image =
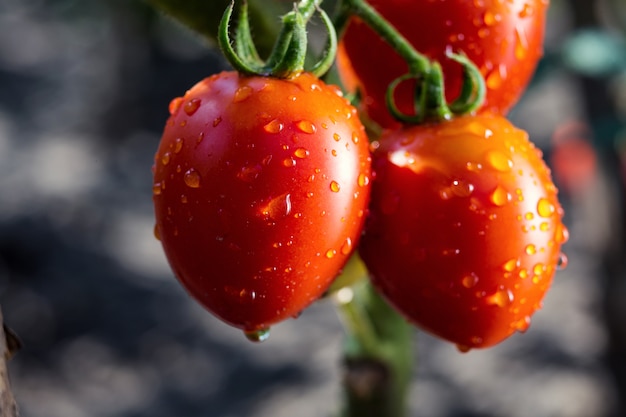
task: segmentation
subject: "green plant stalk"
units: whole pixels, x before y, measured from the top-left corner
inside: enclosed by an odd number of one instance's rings
[[[341,417],[401,417],[406,415],[407,407],[407,397],[413,366],[413,346],[412,342],[413,330],[406,320],[387,304],[367,280],[363,279],[352,286],[344,289],[350,295],[349,300],[342,300],[345,294],[337,293],[339,305],[338,309],[347,332],[344,348],[344,376],[343,380],[344,400]]]

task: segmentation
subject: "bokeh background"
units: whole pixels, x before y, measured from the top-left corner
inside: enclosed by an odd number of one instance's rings
[[[138,0],[1,0],[0,5],[0,301],[6,322],[21,338],[25,347],[9,363],[12,387],[24,417],[162,417],[176,416],[245,417],[331,416],[339,409],[343,329],[330,299],[315,304],[298,319],[275,326],[267,343],[254,344],[204,311],[188,297],[174,279],[153,233],[150,169],[170,101],[206,75],[228,68],[214,47]],[[551,0],[545,56],[527,93],[510,116],[544,151],[561,192],[571,238],[565,249],[570,265],[556,275],[554,285],[527,333],[515,336],[495,348],[460,354],[453,346],[416,331],[416,362],[410,400],[411,416],[434,417],[620,417],[626,415],[626,299],[624,182],[626,174],[626,8],[625,0]]]

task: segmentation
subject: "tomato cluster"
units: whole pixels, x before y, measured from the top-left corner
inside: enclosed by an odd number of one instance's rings
[[[406,64],[357,17],[349,23],[337,61],[342,79],[363,91],[362,111],[387,128],[375,141],[368,138],[356,110],[335,87],[304,71],[285,78],[225,72],[204,79],[170,104],[170,114],[155,158],[153,194],[156,217],[155,232],[178,279],[193,297],[219,318],[258,340],[272,324],[295,316],[324,293],[357,247],[375,286],[398,311],[417,326],[458,345],[461,350],[490,346],[529,326],[532,314],[538,309],[556,271],[567,260],[560,252],[569,235],[562,222],[563,213],[548,167],[526,133],[512,125],[504,115],[524,91],[541,53],[547,0],[502,1],[418,0],[370,0],[371,4],[428,57],[441,62],[448,98],[460,93],[464,77],[457,63],[446,58],[451,49],[469,56],[486,78],[487,100],[477,113],[410,125],[393,121],[384,104],[385,91],[392,81],[406,72]],[[399,109],[409,114],[414,92],[406,82],[399,87],[395,99]]]

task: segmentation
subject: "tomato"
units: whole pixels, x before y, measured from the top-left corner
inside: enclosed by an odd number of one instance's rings
[[[405,36],[419,52],[441,63],[444,71],[446,96],[450,101],[458,96],[462,79],[461,66],[446,57],[446,51],[463,52],[476,64],[486,79],[487,92],[483,110],[504,114],[516,103],[527,85],[543,52],[543,43],[548,0],[368,0],[370,4]],[[349,24],[339,48],[338,68],[343,81],[349,86],[359,85],[363,94],[362,108],[375,121],[386,127],[396,125],[386,108],[384,99],[387,86],[396,78],[407,73],[407,65],[383,40],[361,21],[355,18]],[[407,82],[399,87],[396,97],[399,108],[405,113],[412,113],[412,93],[414,84]]]
[[[408,127],[383,134],[373,155],[373,179],[370,209],[360,247],[360,253],[371,274],[374,286],[409,320],[433,334],[455,343],[463,350],[494,345],[517,331],[523,331],[529,326],[532,314],[538,309],[556,271],[566,259],[561,254],[561,245],[567,240],[568,232],[562,221],[563,211],[557,198],[557,190],[538,149],[529,141],[527,133],[515,127],[502,116],[484,114],[457,118],[452,121]]]
[[[356,247],[363,225],[370,189],[370,160],[368,140],[356,112],[336,87],[327,85],[307,72],[287,81],[257,76],[245,77],[233,72],[223,72],[199,82],[182,97],[172,101],[168,120],[155,158],[153,196],[156,218],[155,232],[178,279],[192,296],[220,319],[249,333],[262,330],[277,322],[296,315],[324,292]]]

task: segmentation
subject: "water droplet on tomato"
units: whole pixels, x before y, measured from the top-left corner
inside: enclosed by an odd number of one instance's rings
[[[467,162],[466,164],[466,168],[468,171],[475,172],[479,172],[483,168],[481,163]]]
[[[270,200],[266,205],[261,208],[261,213],[263,217],[267,220],[277,220],[290,214],[292,210],[291,198],[290,194],[286,193],[281,195]]]
[[[531,212],[527,212],[524,216],[524,217],[526,220],[530,220],[534,219],[534,214]]]
[[[498,185],[494,191],[491,194],[489,198],[492,203],[496,206],[500,207],[506,204],[511,201],[512,197],[502,186]]]
[[[485,157],[486,161],[489,166],[494,169],[501,172],[505,172],[509,171],[512,167],[513,163],[505,154],[501,152],[496,150],[488,151]]]
[[[456,348],[462,353],[466,353],[470,351],[471,349],[471,347],[467,345],[460,344],[456,344]]]
[[[522,60],[526,56],[528,48],[528,41],[525,34],[524,27],[518,26],[515,31],[515,55],[517,59]]]
[[[341,248],[341,253],[344,255],[348,255],[351,253],[352,249],[352,242],[351,238],[347,237]]]
[[[491,71],[490,71],[485,80],[486,86],[490,89],[497,89],[501,87],[505,80],[507,76],[507,71],[505,66],[500,65]]]
[[[222,118],[220,117],[218,117],[214,119],[213,124],[212,122],[213,127],[216,127],[222,122]]]
[[[548,231],[549,229],[549,223],[547,222],[544,222],[540,223],[539,229],[542,231]]]
[[[325,254],[326,258],[331,259],[335,256],[337,252],[333,249],[328,249]]]
[[[519,17],[524,18],[532,16],[534,13],[534,9],[530,3],[525,3],[523,6],[522,10],[518,13]]]
[[[168,165],[171,159],[171,155],[169,152],[165,152],[162,157],[161,160],[162,164],[164,165]]]
[[[334,133],[333,135],[333,139],[338,142],[339,141],[341,140],[341,136],[337,133]]]
[[[528,278],[529,275],[527,269],[524,268],[520,270],[518,274],[521,279],[525,279]]]
[[[294,155],[299,158],[302,159],[307,158],[305,157],[309,156],[309,152],[307,149],[303,148],[299,148],[294,151]]]
[[[237,103],[245,100],[250,97],[253,93],[255,91],[249,86],[245,85],[240,87],[239,87],[236,91],[234,95],[233,102]]]
[[[268,133],[276,134],[283,130],[284,126],[284,124],[279,121],[280,120],[274,119],[269,122],[263,126],[264,131]]]
[[[537,206],[537,211],[539,215],[540,216],[546,218],[550,217],[555,211],[555,207],[548,199],[544,198],[540,198],[538,201]]]
[[[245,182],[253,182],[260,174],[262,170],[261,166],[257,164],[253,165],[245,166],[240,169],[240,171],[236,174],[237,178]]]
[[[358,136],[357,132],[352,132],[351,139],[354,144],[358,144],[360,140],[359,136]]]
[[[569,231],[563,224],[559,223],[556,230],[555,235],[555,239],[557,243],[562,244],[566,243],[569,239]]]
[[[177,97],[170,101],[169,106],[169,110],[171,116],[176,115],[183,101],[183,97]]]
[[[489,11],[486,11],[483,17],[483,19],[484,23],[488,26],[493,26],[502,20],[502,16],[498,13],[494,13],[488,10]]]
[[[514,323],[514,328],[519,332],[523,333],[527,331],[530,326],[531,322],[531,317],[529,316],[525,316],[525,317],[519,320]]]
[[[162,183],[158,182],[158,183],[153,184],[152,190],[154,195],[160,195],[162,191]]]
[[[201,180],[200,175],[195,169],[191,168],[185,172],[184,177],[184,181],[187,186],[191,188],[199,188],[200,186],[200,182]]]
[[[503,264],[503,267],[504,271],[508,272],[512,272],[520,266],[520,260],[516,258],[513,258]]]
[[[472,288],[476,286],[479,280],[479,277],[474,273],[470,273],[462,278],[462,285],[466,288]]]
[[[358,176],[357,182],[359,186],[363,187],[368,185],[370,181],[368,176],[362,173]]]
[[[311,122],[307,120],[302,120],[298,122],[297,121],[296,125],[299,130],[304,133],[311,134],[315,133],[316,131],[316,126]]]
[[[568,262],[568,258],[564,253],[560,253],[559,256],[559,258],[557,262],[557,270],[560,271],[561,271],[567,268]]]
[[[335,181],[331,181],[330,186],[331,191],[334,192],[339,192],[340,190],[340,185]]]
[[[469,197],[474,190],[474,185],[470,183],[460,180],[453,180],[450,188],[453,195],[460,197]]]
[[[269,340],[268,339],[270,335],[270,328],[262,328],[264,329],[252,330],[248,330],[244,331],[246,338],[250,341],[257,343],[263,342],[267,340]]]
[[[161,241],[161,236],[160,229],[157,224],[154,225],[153,233],[156,240]]]
[[[513,292],[509,289],[501,289],[497,291],[492,295],[485,298],[486,302],[490,305],[494,305],[500,307],[506,307],[512,304],[514,300],[514,296]]]
[[[183,108],[184,111],[187,115],[191,116],[197,111],[201,104],[201,99],[197,98],[194,98],[185,103],[185,104]]]
[[[293,167],[295,166],[297,162],[296,161],[294,158],[288,157],[283,160],[283,165],[286,167]]]
[[[331,152],[332,156],[336,157],[337,155],[337,151],[334,149],[332,149]]]
[[[181,204],[182,203],[184,204],[188,203],[188,199],[186,195],[184,194],[183,193],[180,197]]]
[[[184,139],[180,137],[178,138],[176,138],[174,144],[174,153],[177,154],[182,150],[184,143]]]

